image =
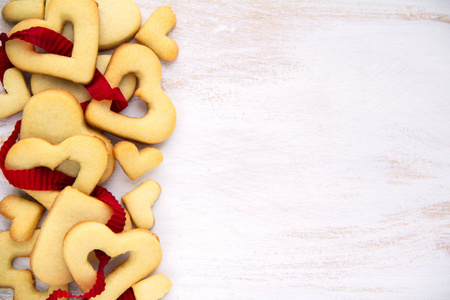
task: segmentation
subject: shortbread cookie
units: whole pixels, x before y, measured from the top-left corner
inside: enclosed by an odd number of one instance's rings
[[[69,93],[65,91],[52,89],[43,91],[31,97],[24,109],[20,133],[20,139],[24,139],[30,137],[36,137],[44,139],[54,144],[63,142],[66,139],[75,135],[89,135],[97,137],[104,141],[108,152],[108,162],[107,167],[99,183],[103,183],[110,177],[114,170],[115,166],[115,161],[113,153],[113,146],[108,138],[87,126],[85,122],[83,111],[76,99]],[[72,177],[76,177],[80,168],[78,164],[70,161],[65,161],[57,170],[63,172]]]
[[[92,80],[94,73],[98,50],[99,26],[99,20],[97,4],[94,0],[52,0],[48,7],[47,15],[45,20],[33,19],[24,20],[13,27],[9,34],[37,26],[44,27],[55,31],[61,33],[63,27],[66,22],[71,22],[74,27],[74,38],[75,42],[73,47],[72,56],[70,57],[48,53],[42,53],[36,52],[33,44],[16,39],[10,40],[6,43],[6,50],[8,57],[14,66],[23,71],[48,75],[65,79],[79,83],[86,84]]]
[[[5,288],[12,288],[14,291],[14,300],[45,300],[53,290],[60,289],[65,290],[69,289],[67,285],[60,285],[58,286],[50,285],[47,291],[42,293],[35,288],[34,279],[31,270],[14,269],[12,265],[15,258],[29,256],[39,233],[38,228],[27,242],[19,242],[12,240],[9,231],[4,231],[0,233],[0,287]]]
[[[129,252],[129,258],[122,264],[105,277],[106,284],[105,289],[99,296],[95,297],[96,300],[103,300],[116,299],[131,286],[153,272],[160,264],[162,257],[162,251],[159,241],[155,235],[144,229],[134,229],[116,234],[103,224],[91,221],[86,221],[76,225],[65,235],[63,248],[65,261],[75,281],[82,291],[86,292],[91,289],[95,282],[97,273],[87,259],[88,254],[95,249],[101,250],[109,256],[114,257]]]
[[[42,225],[41,232],[32,253],[30,257],[30,264],[33,271],[37,278],[42,281],[49,284],[65,284],[72,281],[72,277],[64,261],[63,252],[63,239],[67,232],[77,223],[88,220],[94,220],[105,224],[113,214],[112,207],[93,197],[88,196],[74,188],[70,187],[66,187],[58,196]],[[131,229],[131,225],[128,220],[125,230]]]
[[[105,77],[112,87],[116,87],[125,75],[129,73],[135,74],[138,80],[138,88],[134,94],[143,100],[147,105],[147,112],[142,118],[134,118],[110,111],[112,101],[108,100],[98,101],[91,101],[86,110],[86,120],[91,125],[115,135],[125,138],[148,144],[153,144],[161,142],[168,138],[174,130],[176,121],[176,114],[175,109],[170,99],[162,90],[160,85],[161,79],[161,65],[157,56],[148,48],[142,45],[129,43],[122,45],[118,48],[114,52],[105,74]]]
[[[121,141],[114,146],[114,154],[118,162],[124,171],[132,181],[144,174],[148,171],[156,167],[163,162],[163,155],[158,149],[149,147],[143,149],[139,151],[136,146],[132,143],[127,141]]]
[[[176,26],[176,17],[170,6],[164,6],[155,10],[150,16],[143,26],[139,30],[135,37],[137,41],[145,45],[154,51],[159,58],[169,61],[175,60],[178,55],[179,49],[177,43],[171,38],[166,35]]]
[[[53,170],[65,160],[72,160],[80,164],[80,170],[73,184],[74,187],[89,195],[97,185],[107,166],[108,154],[105,144],[101,139],[92,136],[84,135],[78,135],[69,138],[60,143],[55,145],[43,139],[31,137],[19,141],[13,145],[7,154],[5,160],[5,166],[7,169],[16,170],[30,169],[40,167],[47,167]]]
[[[11,116],[21,111],[29,100],[31,96],[24,78],[22,72],[15,68],[9,68],[4,74],[4,81],[3,79],[4,88],[7,93],[0,94],[0,118],[6,118]]]
[[[12,240],[19,242],[23,242],[29,240],[32,236],[41,218],[45,211],[44,207],[34,202],[12,195],[11,195],[4,198],[0,203],[0,214],[13,222],[9,230]]]
[[[152,207],[161,194],[161,188],[159,184],[150,180],[145,181],[136,188],[123,196],[122,195],[122,200],[128,210],[135,225],[140,228],[149,229],[153,227],[155,222],[154,215],[152,209]]]
[[[162,274],[156,274],[140,281],[132,286],[133,292],[135,296],[136,300],[157,300],[162,298],[171,290],[172,284],[170,280],[166,275]]]
[[[2,15],[5,20],[9,22],[16,23],[28,19],[44,19],[44,4],[45,0],[13,0],[8,3],[2,8]]]
[[[67,91],[77,99],[80,104],[91,99],[92,98],[89,93],[83,85],[79,84],[59,78],[49,76],[40,74],[32,74],[30,82],[32,93],[36,94],[41,91],[48,89],[59,89]],[[136,77],[131,74],[127,74],[120,83],[119,87],[124,97],[128,100],[132,97],[136,88]],[[111,55],[99,55],[97,61],[96,67],[103,75],[111,58]]]

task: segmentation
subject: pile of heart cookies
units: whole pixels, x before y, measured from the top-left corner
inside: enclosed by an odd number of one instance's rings
[[[8,182],[28,193],[27,199],[14,195],[7,196],[0,203],[0,215],[12,221],[9,230],[0,232],[0,288],[12,288],[16,300],[53,299],[74,297],[99,300],[134,299],[140,300],[161,299],[171,290],[171,280],[163,274],[154,274],[162,259],[162,250],[159,239],[151,230],[156,222],[151,208],[160,195],[161,187],[155,181],[146,180],[121,197],[121,204],[101,184],[107,182],[118,164],[132,182],[163,162],[163,155],[154,145],[166,140],[173,132],[177,120],[173,103],[161,88],[161,60],[174,61],[178,55],[178,44],[167,35],[175,27],[176,19],[171,7],[166,6],[156,9],[143,24],[139,7],[131,0],[14,0],[3,6],[2,15],[7,22],[17,23],[7,35],[2,34],[0,53],[0,78],[6,92],[0,95],[0,118],[8,118],[21,112],[22,117],[8,140],[0,146],[0,168]],[[145,102],[147,110],[142,117],[132,117],[119,113],[134,95]],[[104,274],[104,266],[112,259],[125,255],[126,260],[109,273]],[[19,257],[29,257],[30,269],[15,269],[12,261]],[[85,294],[76,296],[67,292],[69,284],[75,285]],[[36,289],[35,278],[49,286],[48,290],[43,292]],[[120,141],[113,145],[104,133],[117,137]],[[98,54],[105,50],[112,50],[112,54]],[[30,74],[29,82],[23,74]]]

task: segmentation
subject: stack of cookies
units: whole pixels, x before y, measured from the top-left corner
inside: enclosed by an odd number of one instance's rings
[[[163,155],[154,145],[166,140],[175,129],[176,115],[173,103],[161,88],[161,60],[174,61],[179,53],[177,43],[167,35],[175,27],[176,19],[171,7],[157,8],[143,25],[139,8],[132,0],[15,0],[3,6],[2,17],[9,22],[17,23],[7,35],[3,35],[0,56],[0,73],[6,93],[0,95],[0,118],[7,118],[22,112],[22,117],[8,141],[3,143],[0,153],[0,166],[6,178],[12,185],[25,191],[31,198],[25,199],[12,194],[0,201],[0,215],[12,221],[10,229],[0,233],[0,288],[13,288],[14,299],[54,299],[72,297],[67,291],[69,282],[75,284],[85,294],[78,297],[110,300],[121,299],[149,300],[163,298],[171,288],[171,281],[164,274],[153,274],[162,260],[162,249],[158,237],[150,231],[155,223],[152,206],[162,193],[159,184],[151,180],[145,181],[121,197],[122,205],[102,186],[115,171],[116,161],[132,181],[162,163]],[[146,102],[147,110],[142,117],[130,117],[120,113],[134,95]],[[108,274],[103,273],[104,264],[125,253],[129,256],[125,261]],[[13,260],[18,257],[30,257],[30,270],[13,269]],[[34,277],[50,286],[46,292],[35,290]],[[120,141],[113,145],[104,132],[117,137]],[[99,51],[113,49],[112,55],[99,55]],[[31,74],[29,83],[25,80],[24,73]],[[138,149],[137,143],[147,145]]]

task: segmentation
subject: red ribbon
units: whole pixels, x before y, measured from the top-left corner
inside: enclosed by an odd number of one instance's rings
[[[16,32],[8,37],[6,33],[1,33],[0,38],[2,44],[0,48],[0,78],[3,84],[3,76],[7,69],[13,67],[7,56],[5,49],[5,44],[8,40],[17,39],[30,43],[42,49],[48,53],[56,54],[68,57],[72,56],[73,43],[62,35],[54,31],[44,27],[33,27],[28,29]],[[94,100],[112,100],[111,111],[119,112],[127,107],[128,103],[118,87],[112,88],[106,79],[97,68],[96,68],[92,81],[88,84],[85,87]]]

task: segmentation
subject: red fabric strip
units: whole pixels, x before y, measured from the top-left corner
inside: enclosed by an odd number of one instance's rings
[[[115,112],[120,112],[128,106],[128,101],[126,100],[118,87],[112,89],[105,77],[101,73],[98,69],[96,69],[94,75],[93,79],[88,85],[84,85],[86,89],[92,97],[96,100],[113,100],[111,106],[111,110]]]
[[[2,83],[3,85],[3,81],[4,75],[7,69],[14,67],[10,61],[9,60],[6,53],[4,45],[8,39],[8,37],[6,33],[1,33],[0,36],[1,45],[0,48],[0,80]]]
[[[136,299],[132,288],[131,287],[123,293],[117,300],[134,300]]]
[[[14,33],[8,38],[6,34],[2,33],[0,37],[2,43],[0,51],[0,77],[3,83],[4,72],[9,68],[13,66],[7,56],[4,48],[6,40],[18,39],[32,44],[40,48],[49,53],[61,55],[68,57],[72,56],[73,43],[62,35],[54,31],[44,27],[34,27],[20,31]],[[111,110],[118,112],[127,107],[128,103],[118,87],[112,88],[104,76],[96,69],[91,83],[85,85],[85,87],[93,99],[100,101],[101,100],[112,100]]]

